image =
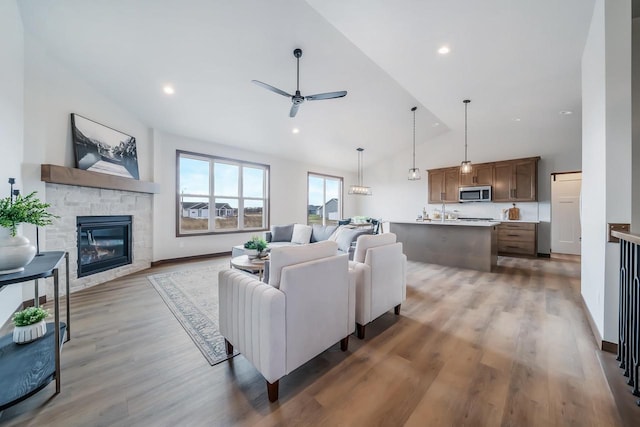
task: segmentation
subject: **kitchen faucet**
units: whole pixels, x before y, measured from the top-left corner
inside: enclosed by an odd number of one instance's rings
[[[441,221],[444,222],[445,220],[446,214],[445,207],[445,203],[443,200],[442,206]]]

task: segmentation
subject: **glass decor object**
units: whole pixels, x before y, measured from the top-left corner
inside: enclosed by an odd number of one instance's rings
[[[409,169],[408,174],[408,180],[420,180],[421,178],[420,172],[418,168],[416,168],[415,163],[415,132],[416,114],[417,106],[410,108],[413,113],[413,157],[412,168]]]
[[[463,101],[465,108],[465,137],[464,135],[465,149],[464,160],[461,164],[460,168],[460,172],[464,174],[472,173],[472,166],[471,162],[467,159],[467,106],[471,101],[467,99]]]
[[[357,185],[351,185],[349,189],[349,194],[358,195],[372,195],[371,188],[364,185],[363,182],[363,171],[362,160],[364,148],[357,148],[358,154],[358,181]]]

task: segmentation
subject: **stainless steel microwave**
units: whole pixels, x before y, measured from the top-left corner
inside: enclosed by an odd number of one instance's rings
[[[492,190],[491,186],[476,186],[474,187],[459,187],[459,202],[490,202],[492,199]]]

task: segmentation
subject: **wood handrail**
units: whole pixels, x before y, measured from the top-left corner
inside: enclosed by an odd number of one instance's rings
[[[640,245],[640,235],[636,234],[618,231],[611,231],[611,235],[620,239],[625,240],[632,243]]]

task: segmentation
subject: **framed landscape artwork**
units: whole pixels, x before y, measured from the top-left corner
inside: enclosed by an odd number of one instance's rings
[[[74,145],[77,168],[97,172],[135,179],[139,179],[136,145],[135,137],[126,134],[93,121],[77,114],[71,113],[72,137]]]

